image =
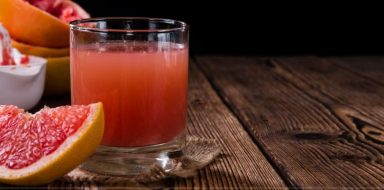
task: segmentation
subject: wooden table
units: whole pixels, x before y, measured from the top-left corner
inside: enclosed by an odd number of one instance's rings
[[[277,58],[214,56],[196,56],[191,61],[190,68],[188,133],[196,136],[217,139],[222,149],[222,155],[191,179],[170,179],[163,182],[163,186],[178,189],[282,189],[294,188],[303,189],[343,188],[372,189],[384,189],[384,57],[321,58],[313,56],[303,57],[282,57]],[[47,188],[80,186],[85,189],[98,189],[98,184],[52,183]],[[69,97],[62,99],[43,98],[42,104],[55,105],[69,103]]]

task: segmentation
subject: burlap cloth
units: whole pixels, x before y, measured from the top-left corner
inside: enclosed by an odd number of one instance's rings
[[[67,174],[67,175],[50,185],[52,187],[59,184],[68,183],[75,185],[78,184],[95,184],[98,186],[132,186],[155,183],[164,179],[171,177],[181,177],[185,178],[194,176],[198,170],[204,167],[213,161],[220,153],[220,149],[215,140],[195,137],[188,137],[185,148],[183,150],[184,155],[177,163],[171,171],[166,172],[161,167],[154,165],[150,173],[132,177],[110,176],[87,172],[78,168]]]

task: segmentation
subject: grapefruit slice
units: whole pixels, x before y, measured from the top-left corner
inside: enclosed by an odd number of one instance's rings
[[[102,138],[104,125],[104,117],[102,103],[97,103],[86,106],[82,105],[65,106],[54,108],[45,108],[34,114],[27,113],[15,106],[0,106],[0,182],[18,185],[40,185],[50,182],[72,170],[93,153],[99,144]]]

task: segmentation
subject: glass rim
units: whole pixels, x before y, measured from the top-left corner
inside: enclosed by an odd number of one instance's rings
[[[90,18],[71,21],[69,25],[71,30],[75,30],[93,32],[107,32],[128,33],[161,33],[166,32],[181,31],[185,31],[187,30],[189,26],[185,22],[172,19],[161,18],[141,17],[97,17],[95,18]],[[96,22],[103,21],[107,21],[110,20],[142,20],[153,21],[162,23],[166,23],[170,24],[170,21],[174,23],[175,27],[170,28],[158,29],[120,29],[106,28],[106,29],[90,27],[86,26],[79,26],[80,24]]]

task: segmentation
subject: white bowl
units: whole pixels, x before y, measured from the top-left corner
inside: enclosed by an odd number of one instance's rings
[[[0,66],[0,86],[1,90],[0,95],[0,105],[15,105],[26,110],[33,108],[38,103],[42,96],[44,90],[44,86],[46,69],[47,60],[43,58],[34,56],[29,56],[30,60],[30,63],[26,65],[22,65]]]

